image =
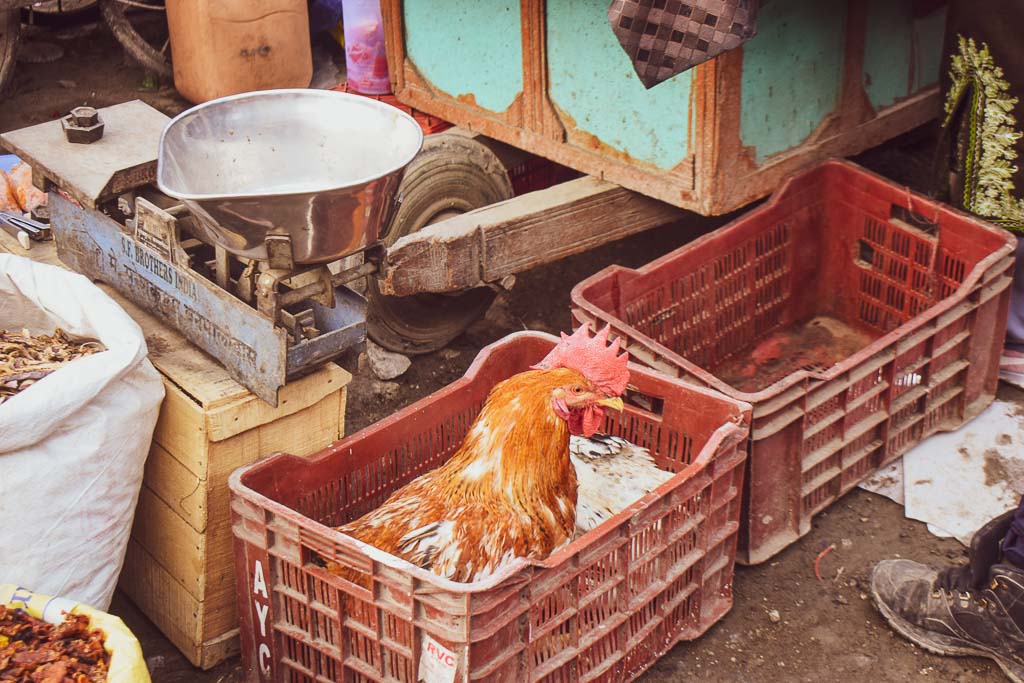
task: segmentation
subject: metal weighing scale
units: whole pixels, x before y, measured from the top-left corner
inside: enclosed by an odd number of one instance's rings
[[[103,136],[88,143],[67,133],[68,122],[54,121],[0,135],[0,143],[32,166],[34,184],[49,192],[51,227],[60,260],[70,268],[107,284],[181,331],[185,337],[223,363],[235,379],[274,406],[280,386],[365,340],[366,301],[346,285],[376,272],[382,252],[378,237],[389,216],[403,169],[420,149],[423,134],[412,116],[368,98],[320,90],[280,90],[245,94],[212,101],[189,110],[172,120],[138,100],[98,110]],[[363,264],[344,269],[342,259],[362,252]]]

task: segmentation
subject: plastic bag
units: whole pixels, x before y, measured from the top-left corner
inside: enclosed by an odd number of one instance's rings
[[[30,165],[23,163],[18,163],[7,174],[7,181],[11,192],[22,212],[28,213],[39,206],[47,204],[47,195],[41,191],[32,184],[32,171]]]
[[[150,683],[150,678],[140,645],[137,639],[120,618],[75,601],[38,594],[12,584],[0,584],[0,605],[21,610],[38,619],[55,624],[62,623],[64,612],[88,615],[91,628],[98,628],[104,632],[104,648],[111,656],[106,683]]]
[[[100,340],[107,350],[71,362],[0,404],[0,578],[53,595],[60,595],[104,610],[109,606],[122,565],[142,479],[143,469],[164,392],[161,378],[147,358],[147,350],[141,329],[114,301],[81,275],[12,255],[0,254],[0,329],[26,329],[34,333],[52,333],[57,326],[73,336]]]
[[[32,183],[32,174],[31,167],[12,155],[0,156],[0,210],[18,213],[27,213],[39,206],[47,204],[47,195],[36,188]]]
[[[0,169],[0,211],[6,211],[18,213],[22,213],[22,209],[18,201],[14,190],[11,186],[5,172]]]

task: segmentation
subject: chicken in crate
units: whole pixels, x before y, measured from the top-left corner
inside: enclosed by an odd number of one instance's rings
[[[306,461],[283,453],[235,472],[231,479],[233,525],[244,662],[251,676],[263,680],[631,680],[680,640],[698,636],[729,610],[750,406],[628,364],[604,331],[594,336],[582,328],[562,341],[541,333],[518,333],[483,349],[463,378]]]
[[[607,408],[620,410],[629,375],[626,354],[619,355],[619,342],[607,346],[608,327],[592,338],[582,326],[570,337],[566,337],[536,366],[496,384],[455,455],[442,466],[423,475],[394,493],[381,507],[338,530],[446,578],[462,582],[481,581],[518,559],[542,560],[569,543],[578,529],[583,534],[668,479],[645,450],[622,440],[593,439]],[[617,506],[603,494],[607,488],[622,487],[629,473],[628,491]],[[369,587],[368,576],[354,576],[352,570],[333,562],[331,570]],[[600,456],[612,462],[598,469]]]

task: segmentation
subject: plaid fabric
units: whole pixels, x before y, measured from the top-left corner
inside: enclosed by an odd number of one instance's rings
[[[689,68],[736,47],[756,34],[756,15],[759,0],[613,0],[608,11],[609,19],[616,37],[630,58],[641,81],[649,88]]]

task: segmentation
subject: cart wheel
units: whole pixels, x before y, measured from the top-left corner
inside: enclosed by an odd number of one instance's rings
[[[170,59],[169,44],[164,3],[160,0],[99,0],[100,8],[105,21],[118,41],[132,58],[144,68],[163,78],[171,78],[173,73]],[[154,26],[148,26],[141,32],[142,26],[140,20],[154,19]],[[155,21],[155,13],[159,13],[159,22]]]
[[[389,246],[399,238],[441,220],[513,197],[513,189],[506,171],[496,155],[484,145],[471,138],[452,133],[442,133],[426,137],[421,151],[408,166],[399,189],[402,201],[383,237],[385,244]],[[385,348],[405,354],[424,354],[443,348],[485,312],[495,295],[491,289],[484,287],[451,294],[426,293],[402,297],[393,297],[380,294],[375,278],[369,278],[367,285],[368,312],[367,329],[369,337]]]
[[[18,9],[0,11],[0,93],[4,92],[12,78],[15,64],[15,56],[20,28],[20,13]]]

